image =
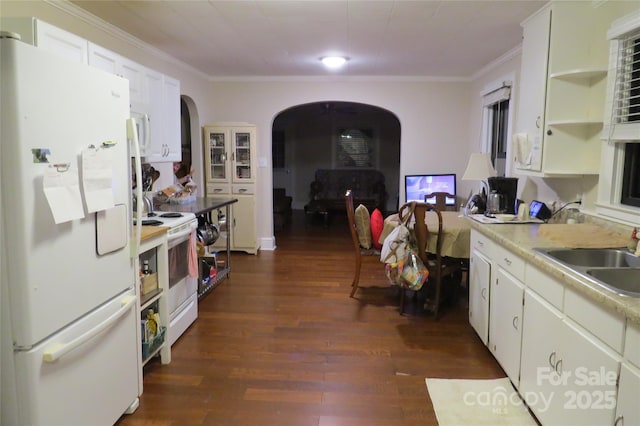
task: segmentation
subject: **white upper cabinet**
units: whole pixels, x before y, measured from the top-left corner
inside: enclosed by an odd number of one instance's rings
[[[142,110],[145,103],[143,84],[144,73],[145,67],[114,52],[93,43],[89,43],[89,65],[110,73],[126,78],[129,82],[130,107],[132,111]]]
[[[551,2],[534,15],[523,22],[523,42],[520,93],[518,108],[516,131],[513,141],[513,155],[515,166],[519,174],[554,177],[598,174],[600,163],[600,137],[603,125],[607,59],[606,30],[613,5],[606,4],[598,5],[592,2]]]
[[[74,34],[61,29],[35,18],[30,17],[24,18],[18,17],[16,18],[3,18],[0,22],[0,29],[7,31],[11,31],[17,33],[21,36],[21,40],[72,61],[87,64],[88,62],[88,44],[87,40]]]
[[[135,62],[121,56],[118,61],[117,74],[125,78],[129,81],[129,85],[131,109],[133,111],[140,112],[145,109],[146,99],[145,100],[144,79],[144,71],[145,67]]]
[[[97,68],[114,75],[121,75],[119,69],[121,61],[121,57],[117,54],[103,47],[90,42],[88,45],[88,63],[93,67]]]
[[[180,81],[165,75],[163,77],[163,116],[164,132],[167,155],[166,161],[181,161],[182,157],[181,148],[182,144],[181,127],[181,104]]]
[[[180,84],[178,80],[162,75],[146,68],[144,73],[143,84],[147,93],[146,106],[146,114],[148,114],[150,125],[150,146],[142,154],[146,162],[168,162],[181,161],[180,103]]]
[[[89,64],[103,70],[123,77],[129,80],[130,104],[132,116],[149,121],[149,142],[146,147],[142,146],[142,155],[145,162],[168,162],[181,161],[180,100],[180,81],[160,73],[128,59],[100,46],[89,43]]]

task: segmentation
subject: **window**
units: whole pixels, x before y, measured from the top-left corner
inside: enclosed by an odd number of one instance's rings
[[[509,106],[509,99],[494,104],[489,107],[490,113],[490,132],[491,154],[492,163],[499,176],[505,176],[506,170],[506,143],[508,126],[507,125]]]
[[[336,147],[336,163],[338,167],[369,168],[375,167],[376,161],[376,151],[373,138],[373,131],[370,129],[364,129],[342,128],[338,132]]]
[[[636,143],[628,143],[625,147],[623,178],[621,200],[621,204],[640,207],[640,144]]]
[[[483,114],[483,125],[482,134],[484,151],[491,154],[492,163],[499,176],[506,176],[508,171],[507,158],[507,150],[509,130],[510,114],[509,108],[511,88],[511,81],[505,80],[489,85],[482,94]]]
[[[616,125],[640,122],[640,30],[620,42],[619,47],[619,67],[615,95],[614,121]],[[622,191],[620,200],[621,204],[640,207],[640,162],[640,147],[638,143],[625,142]]]
[[[603,152],[598,194],[598,208],[600,213],[622,221],[636,224],[640,205],[640,13],[635,13],[616,21],[608,33],[610,41],[610,55],[608,75],[607,97],[605,105],[605,122],[602,135],[606,142]]]

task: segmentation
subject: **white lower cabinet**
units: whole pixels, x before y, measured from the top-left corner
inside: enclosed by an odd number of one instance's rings
[[[532,291],[527,289],[525,294],[520,386],[520,393],[543,425],[613,425],[616,406],[617,391],[616,387],[620,356],[601,341]]]
[[[573,425],[606,425],[613,424],[616,407],[617,377],[620,364],[618,355],[588,332],[565,318],[563,322],[557,369],[559,374],[566,383],[563,394],[558,396],[555,402],[561,411],[561,417],[553,420],[550,424]]]
[[[471,236],[471,248],[469,317],[472,326],[485,342],[541,425],[612,425],[619,426],[640,425],[640,365],[635,364],[640,360],[640,326],[609,307],[590,299],[580,290],[564,284],[542,268],[510,252],[507,248],[488,239],[474,230]],[[484,316],[488,311],[488,322],[479,321]],[[481,286],[486,282],[490,283],[487,291]],[[482,337],[488,334],[487,342]]]
[[[640,369],[634,367],[630,364],[626,363],[622,363],[620,373],[619,385],[616,412],[615,426],[627,426],[640,425],[640,405],[639,401],[640,389]]]
[[[613,424],[616,405],[616,387],[619,362],[617,355],[583,329],[564,317],[563,314],[533,292],[526,290],[525,295],[520,386],[519,391],[542,425],[608,425]]]
[[[492,281],[490,304],[489,348],[515,386],[518,386],[519,381],[521,348],[524,287],[522,283],[499,267],[496,267],[495,277]]]
[[[524,319],[523,324],[519,391],[526,403],[542,424],[552,424],[553,420],[559,417],[558,407],[549,400],[558,390],[556,381],[558,377],[555,370],[558,359],[558,348],[561,339],[559,329],[562,320],[561,313],[535,293],[527,289],[524,298]],[[542,377],[549,378],[542,381]]]
[[[489,322],[489,289],[491,269],[490,261],[479,252],[475,250],[471,254],[470,265],[469,288],[469,321],[471,325],[476,331],[485,346],[488,342]]]
[[[232,207],[233,214],[232,235],[233,247],[237,250],[243,250],[249,253],[255,253],[257,245],[256,238],[255,203],[255,195],[234,195],[232,196],[238,200]]]

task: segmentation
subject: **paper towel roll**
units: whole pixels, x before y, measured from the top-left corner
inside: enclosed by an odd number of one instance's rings
[[[519,205],[518,210],[518,219],[521,220],[528,220],[530,219],[528,206],[524,203],[523,203]]]

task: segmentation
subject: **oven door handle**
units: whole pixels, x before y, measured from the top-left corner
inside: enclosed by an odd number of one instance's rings
[[[189,227],[189,229],[173,234],[168,235],[168,242],[170,243],[188,236],[195,230],[193,227]]]

